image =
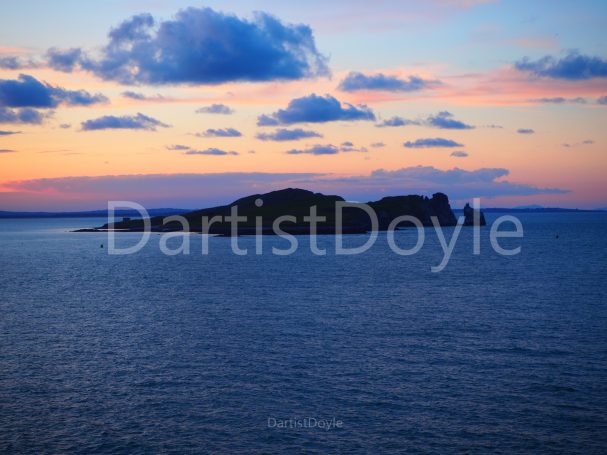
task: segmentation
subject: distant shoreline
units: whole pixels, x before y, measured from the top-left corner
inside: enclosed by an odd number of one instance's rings
[[[98,218],[100,217],[107,218],[108,214],[108,210],[96,210],[94,211],[58,212],[31,212],[9,211],[0,211],[0,219],[16,219],[39,218]],[[607,210],[597,209],[546,208],[483,208],[483,212],[488,213],[607,213]],[[153,216],[166,216],[183,214],[192,211],[190,209],[157,208],[159,209],[148,209],[148,213]],[[115,216],[120,217],[140,217],[139,212],[132,210],[115,210]],[[454,208],[453,212],[462,212],[464,208]]]

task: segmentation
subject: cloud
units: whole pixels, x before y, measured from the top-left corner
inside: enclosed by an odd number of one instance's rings
[[[100,94],[93,95],[86,91],[82,90],[72,91],[41,82],[29,75],[21,74],[17,80],[4,79],[0,79],[0,107],[15,108],[33,108],[46,109],[55,108],[60,105],[81,106],[88,106],[94,104],[107,102],[108,100],[104,95]]]
[[[3,56],[5,57],[0,57],[0,69],[3,69],[14,70],[22,68],[22,67],[21,63],[17,57],[11,56]]]
[[[607,96],[603,96],[597,99],[597,103],[603,105],[607,105]]]
[[[452,114],[446,111],[442,111],[434,116],[429,116],[425,123],[430,126],[441,129],[471,129],[475,128],[475,127],[454,119]]]
[[[196,136],[201,137],[241,137],[242,133],[237,130],[233,128],[218,129],[214,129],[210,128],[212,129],[207,129],[204,133],[200,134],[199,132]]]
[[[344,142],[338,147],[330,144],[324,145],[317,144],[305,149],[296,149],[290,150],[285,153],[295,155],[307,154],[312,155],[334,155],[343,152],[361,152],[366,153],[367,149],[364,147],[359,148],[355,147],[353,143],[349,141]]]
[[[405,119],[399,116],[395,116],[388,119],[382,120],[384,121],[374,126],[379,127],[397,127],[411,125],[420,125],[422,122],[411,120]]]
[[[200,208],[228,203],[248,194],[256,194],[288,187],[304,188],[329,194],[340,194],[348,200],[369,201],[389,195],[421,194],[430,195],[438,191],[445,192],[452,200],[469,200],[474,197],[489,198],[501,196],[523,196],[568,193],[562,188],[543,188],[528,184],[505,181],[510,171],[502,168],[483,168],[474,170],[454,169],[443,170],[428,166],[417,166],[390,171],[379,169],[368,174],[348,177],[332,174],[310,173],[261,173],[257,172],[193,174],[165,174],[64,177],[14,181],[3,184],[5,192],[0,192],[0,204],[6,209],[47,209],[51,206],[63,209],[69,208],[82,210],[107,206],[107,200],[135,200],[147,207],[181,207]]]
[[[188,146],[177,144],[173,145],[166,146],[167,150],[178,151],[183,151],[192,149]]]
[[[145,101],[153,101],[164,100],[163,96],[159,94],[157,94],[153,96],[149,96],[139,92],[129,91],[124,91],[123,93],[122,91],[122,96],[128,98],[136,100]]]
[[[381,148],[385,147],[385,143],[381,142],[375,142],[370,144],[371,147],[376,148]]]
[[[19,134],[22,132],[18,131],[8,131],[0,130],[0,136],[6,136],[10,135]]]
[[[121,95],[125,97],[137,100],[143,100],[147,99],[146,95],[143,94],[138,92],[130,91],[124,91]]]
[[[220,103],[210,104],[212,105],[202,107],[196,110],[196,113],[219,114],[226,115],[230,115],[235,112],[233,109],[226,105]]]
[[[288,125],[296,123],[321,123],[333,121],[356,121],[360,120],[371,121],[375,121],[375,116],[372,110],[364,105],[355,106],[348,103],[342,103],[330,95],[320,96],[312,93],[311,95],[291,100],[286,109],[281,109],[269,115],[262,115],[258,117],[257,126],[264,126]]]
[[[595,141],[590,139],[588,139],[580,142],[574,143],[566,143],[562,144],[564,148],[579,147],[577,146],[591,145],[595,144]]]
[[[234,151],[226,151],[216,148],[210,148],[203,150],[193,150],[191,149],[185,152],[186,155],[207,155],[216,156],[239,155],[239,153]]]
[[[560,97],[546,97],[542,98],[529,99],[529,101],[538,103],[553,104],[570,104],[568,103],[577,104],[584,104],[587,102],[585,98],[581,97],[570,98]]]
[[[428,116],[426,119],[416,120],[411,120],[396,116],[387,119],[375,126],[378,127],[398,127],[411,125],[424,126],[442,129],[457,129],[461,130],[466,129],[473,129],[476,127],[454,119],[452,114],[447,111],[442,111],[437,114]]]
[[[16,152],[15,150],[7,149],[0,149],[0,154],[8,153],[12,153]]]
[[[0,106],[0,124],[6,123],[11,124],[41,124],[48,116],[52,115],[52,112],[42,113],[35,109],[30,108],[12,109]]]
[[[368,152],[367,148],[365,147],[357,147],[350,141],[345,141],[340,144],[339,152],[361,152],[365,153]]]
[[[80,66],[106,80],[113,80],[126,84],[216,84],[239,81],[259,81],[290,80],[329,75],[326,59],[317,49],[311,27],[301,24],[285,24],[275,17],[263,12],[256,13],[252,20],[242,19],[236,16],[215,11],[210,8],[189,8],[179,10],[172,20],[157,21],[149,14],[136,15],[126,20],[109,32],[109,42],[101,49],[101,58],[97,59],[82,55],[78,59]]]
[[[71,124],[65,123],[63,123],[58,126],[63,129],[67,129],[71,128]]]
[[[129,129],[140,130],[155,131],[157,127],[161,127],[165,128],[170,126],[156,119],[140,113],[134,116],[105,116],[95,119],[88,120],[81,123],[81,127],[83,131],[87,131],[111,129]]]
[[[225,156],[230,155],[235,156],[240,154],[234,151],[226,151],[216,148],[210,148],[203,150],[197,150],[193,149],[189,146],[177,144],[173,145],[166,146],[166,150],[177,151],[183,151],[185,155],[198,155],[221,156]]]
[[[370,175],[339,178],[335,176],[320,177],[316,182],[315,188],[329,188],[332,194],[341,194],[352,200],[370,200],[388,195],[411,194],[424,194],[429,195],[440,190],[448,195],[451,200],[468,200],[474,197],[491,198],[501,196],[524,196],[542,194],[563,194],[569,191],[557,188],[539,188],[532,185],[509,182],[502,180],[509,175],[508,169],[498,168],[483,168],[475,170],[467,170],[456,168],[448,170],[442,170],[429,166],[418,166],[389,171],[381,169],[373,171]]]
[[[364,90],[377,91],[406,92],[417,91],[428,88],[432,88],[440,84],[440,81],[426,80],[416,76],[410,76],[405,79],[379,73],[368,75],[358,72],[350,72],[340,83],[338,87],[342,91],[350,92]]]
[[[40,65],[32,60],[24,60],[23,58],[14,56],[0,56],[0,69],[13,70],[26,69],[36,68]]]
[[[48,66],[56,70],[66,72],[72,72],[78,64],[83,56],[82,50],[78,48],[74,48],[62,50],[55,48],[50,48],[46,54]]]
[[[539,77],[547,77],[556,79],[573,80],[584,80],[594,78],[603,78],[607,77],[607,60],[599,57],[583,55],[576,51],[571,51],[564,57],[558,58],[548,55],[537,60],[533,61],[526,57],[515,63],[515,68],[521,71],[528,72]]]
[[[459,157],[464,158],[462,157],[467,157],[469,156],[467,152],[463,151],[455,151],[451,153],[450,156],[455,157]]]
[[[327,144],[329,145],[320,145],[318,144],[313,146],[306,149],[296,149],[290,150],[285,153],[295,155],[303,154],[318,155],[334,155],[340,152],[339,148],[333,145]]]
[[[321,174],[303,173],[264,173],[256,172],[244,173],[231,172],[199,174],[192,173],[172,174],[148,174],[92,176],[80,176],[13,181],[3,185],[7,191],[0,192],[0,206],[5,210],[49,210],[49,206],[56,210],[86,210],[107,207],[107,200],[127,200],[136,201],[147,207],[184,207],[193,209],[214,206],[231,202],[245,195],[302,185],[302,180],[308,180]]]
[[[441,138],[425,138],[423,139],[418,139],[414,142],[408,141],[403,144],[404,147],[409,148],[434,148],[443,147],[447,148],[458,147],[462,147],[463,145],[452,140]]]
[[[271,133],[258,133],[256,137],[260,140],[265,141],[287,141],[298,140],[308,138],[319,138],[323,137],[320,133],[313,131],[305,130],[298,128],[292,129],[288,129],[280,128],[275,131]]]
[[[536,132],[532,129],[528,128],[521,128],[517,130],[518,135],[519,134],[533,134]]]

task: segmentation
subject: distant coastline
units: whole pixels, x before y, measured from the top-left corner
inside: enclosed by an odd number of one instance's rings
[[[39,211],[0,211],[0,219],[23,218],[97,218],[102,217],[107,218],[108,214],[108,210],[91,210],[89,211],[53,212]],[[607,212],[607,209],[579,209],[554,207],[530,208],[509,208],[495,207],[487,208],[483,207],[483,213],[569,213],[573,212],[586,213]],[[193,210],[191,209],[163,208],[153,208],[146,211],[152,216],[163,216],[178,215],[190,212]],[[129,217],[136,218],[140,216],[139,212],[132,210],[116,210],[114,215],[118,217]],[[453,211],[459,213],[463,212],[464,208],[452,208]]]
[[[38,211],[34,212],[24,211],[0,211],[0,219],[19,218],[97,218],[101,217],[108,218],[108,209],[105,210],[76,211],[66,212],[50,212]],[[166,216],[183,214],[191,211],[191,209],[160,208],[146,210],[152,216]],[[115,216],[124,217],[138,217],[141,215],[135,210],[127,210],[116,210],[114,213]]]

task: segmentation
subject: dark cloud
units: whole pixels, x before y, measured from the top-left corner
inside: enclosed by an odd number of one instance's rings
[[[570,98],[558,97],[547,97],[543,98],[530,99],[529,101],[538,103],[553,104],[584,104],[587,102],[585,98],[581,97]]]
[[[61,124],[58,126],[63,129],[67,129],[71,128],[71,124],[65,123]]]
[[[9,149],[0,149],[0,154],[9,153],[13,153],[17,151],[10,149]]]
[[[43,113],[35,109],[30,108],[12,109],[0,106],[0,124],[4,123],[9,124],[40,124],[48,117],[52,115],[52,111],[50,112]]]
[[[19,134],[22,132],[18,131],[6,131],[0,130],[0,136],[6,136],[10,135]]]
[[[94,104],[107,102],[108,100],[104,95],[100,94],[93,95],[86,91],[82,90],[74,91],[52,86],[39,81],[35,78],[29,75],[21,74],[17,80],[4,79],[0,79],[0,107],[17,108],[23,108],[23,107],[44,109],[55,108],[61,104],[75,106],[86,106]]]
[[[353,121],[362,120],[371,121],[375,120],[375,116],[372,110],[364,105],[355,106],[347,103],[342,103],[330,95],[320,96],[312,93],[311,95],[291,100],[286,109],[281,109],[270,115],[262,115],[258,117],[257,126],[264,126],[290,125],[296,123],[321,123],[333,121]]]
[[[519,134],[533,134],[536,132],[532,129],[528,128],[521,128],[517,130],[518,135]]]
[[[234,151],[226,151],[216,148],[210,148],[203,150],[193,150],[191,149],[185,152],[186,155],[207,155],[216,156],[239,155],[239,153]]]
[[[384,143],[380,141],[381,142],[375,142],[370,144],[371,147],[376,148],[380,148],[385,147],[385,145]]]
[[[165,124],[158,120],[140,113],[134,116],[105,116],[95,119],[88,120],[81,123],[81,127],[83,131],[88,131],[110,129],[129,129],[140,130],[155,131],[157,127],[169,127],[169,125]]]
[[[285,24],[271,15],[261,12],[255,14],[253,20],[242,19],[236,16],[215,11],[209,8],[197,8],[191,7],[179,11],[171,20],[157,21],[149,14],[142,14],[131,17],[109,32],[109,42],[101,49],[101,58],[95,59],[85,56],[78,57],[80,66],[107,80],[114,80],[127,84],[215,84],[238,81],[257,81],[290,80],[329,75],[325,57],[318,52],[312,31],[309,26],[301,24]]]
[[[275,131],[271,133],[258,133],[256,137],[261,140],[266,141],[287,141],[298,140],[308,138],[319,138],[323,137],[320,133],[313,131],[305,130],[298,128],[292,129],[288,129],[280,128]]]
[[[442,147],[446,148],[459,147],[463,146],[463,145],[452,140],[441,138],[426,138],[422,139],[418,139],[414,142],[408,141],[403,144],[405,148],[435,148]]]
[[[419,121],[405,119],[399,116],[395,116],[388,119],[383,120],[382,122],[376,125],[376,127],[397,127],[411,125],[419,125],[422,123]]]
[[[55,70],[66,72],[72,72],[79,63],[83,56],[82,50],[78,48],[74,48],[62,50],[55,48],[50,48],[46,54],[48,65]]]
[[[587,56],[574,51],[561,58],[557,58],[548,55],[534,61],[526,57],[515,63],[515,68],[521,71],[529,72],[535,76],[569,80],[582,80],[594,78],[603,78],[607,77],[607,60],[594,56]]]
[[[202,107],[196,110],[196,113],[220,114],[227,115],[233,114],[234,110],[228,106],[220,103],[218,104],[214,104],[207,106]]]
[[[597,99],[597,103],[603,105],[607,105],[607,96],[603,96]]]
[[[338,87],[340,90],[349,92],[363,90],[402,92],[416,91],[434,87],[440,83],[438,81],[426,80],[416,76],[410,76],[404,79],[399,78],[395,76],[391,76],[380,73],[368,75],[358,72],[350,72],[340,83]]]
[[[455,157],[459,157],[463,158],[464,157],[468,157],[468,153],[464,151],[455,151],[451,153],[450,156]]]
[[[203,134],[197,134],[197,136],[202,137],[241,137],[242,133],[237,130],[233,128],[227,128],[223,129],[207,129]]]
[[[454,119],[452,114],[447,111],[442,111],[437,114],[433,116],[428,117],[425,123],[429,126],[441,129],[472,129],[475,127]]]

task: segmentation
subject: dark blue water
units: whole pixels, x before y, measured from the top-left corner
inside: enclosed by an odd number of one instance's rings
[[[102,224],[99,220],[0,220],[0,453],[438,453],[607,453],[607,214],[535,214],[522,216],[525,238],[508,240],[505,244],[522,244],[522,254],[506,258],[493,252],[484,228],[481,256],[472,255],[471,229],[464,230],[448,267],[436,275],[429,271],[443,257],[435,235],[429,230],[424,248],[417,256],[399,257],[390,251],[383,236],[369,252],[359,256],[313,256],[305,246],[292,256],[231,255],[228,239],[211,239],[209,256],[199,255],[201,238],[193,235],[191,256],[162,256],[156,235],[144,250],[133,256],[109,256],[104,235],[67,233],[68,228]],[[268,419],[309,418],[342,420],[342,428],[268,428]],[[287,247],[281,239],[264,238],[265,246]],[[399,240],[412,246],[413,231],[399,233]],[[132,243],[134,234],[123,234],[118,241]],[[334,238],[323,237],[320,244],[331,245]],[[346,239],[351,245],[362,241],[358,236]],[[252,249],[255,239],[240,240]]]

